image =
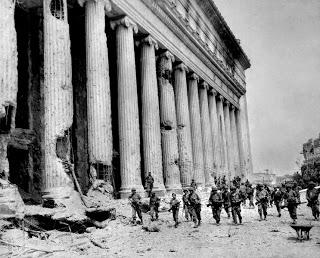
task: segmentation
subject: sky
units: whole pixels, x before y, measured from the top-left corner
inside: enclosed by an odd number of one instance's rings
[[[247,98],[254,172],[259,172],[265,169],[270,169],[279,174],[292,173],[297,170],[297,161],[302,161],[302,144],[311,138],[316,138],[320,132],[320,0],[213,0],[216,4],[235,36],[241,40],[241,45],[251,61],[252,67],[246,71],[247,83]]]

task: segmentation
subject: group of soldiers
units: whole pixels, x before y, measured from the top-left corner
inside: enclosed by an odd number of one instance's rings
[[[278,213],[278,217],[281,217],[281,209],[287,208],[294,225],[297,221],[297,207],[301,204],[299,190],[297,186],[293,184],[282,185],[271,190],[266,184],[257,184],[255,190],[248,180],[244,184],[234,180],[232,185],[229,187],[222,181],[216,186],[212,187],[207,206],[212,208],[212,215],[217,225],[220,225],[222,209],[224,209],[228,217],[233,219],[233,224],[242,224],[241,206],[246,206],[247,201],[249,201],[249,208],[254,208],[257,204],[259,216],[259,220],[267,220],[268,208],[275,205]],[[184,216],[187,221],[193,221],[195,228],[201,226],[201,199],[196,192],[197,186],[196,182],[192,180],[190,187],[184,189],[182,199]],[[151,220],[158,220],[159,214],[160,198],[152,191],[153,185],[153,179],[150,172],[146,179],[146,189],[150,198],[149,203]],[[319,200],[320,188],[316,190],[314,182],[310,182],[307,190],[306,197],[309,206],[315,219],[319,221]],[[141,205],[141,198],[134,188],[132,192],[129,198],[132,209],[132,214],[133,224],[136,224],[136,214],[143,224]],[[177,227],[179,223],[179,218],[178,216],[181,202],[177,198],[176,194],[172,192],[172,197],[170,201],[170,210],[173,214],[174,226]],[[256,204],[253,203],[254,195],[255,191]]]

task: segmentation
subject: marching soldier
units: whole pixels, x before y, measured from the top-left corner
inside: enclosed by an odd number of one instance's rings
[[[296,214],[298,204],[300,203],[299,200],[299,196],[298,196],[296,191],[293,190],[291,185],[288,184],[287,187],[287,191],[284,196],[285,201],[286,199],[287,206],[290,216],[293,221],[292,224],[296,224],[297,218],[297,212]]]
[[[172,211],[173,217],[173,219],[175,223],[175,228],[177,228],[179,222],[178,219],[179,209],[180,205],[180,201],[176,199],[176,194],[174,193],[172,193],[172,198],[170,202],[170,209],[168,210],[169,212]]]
[[[276,207],[278,213],[278,217],[281,217],[281,203],[283,200],[283,193],[280,189],[279,187],[276,187],[273,193],[273,200]]]
[[[228,218],[230,218],[230,192],[229,192],[227,187],[225,186],[223,186],[222,189],[222,195],[223,203],[223,207],[225,210],[227,214]]]
[[[221,193],[219,193],[217,187],[213,186],[212,189],[209,199],[209,204],[207,205],[208,207],[211,206],[213,218],[215,219],[217,225],[221,224],[220,223],[220,216],[222,208],[223,201]]]
[[[190,188],[189,190],[190,194],[189,194],[190,212],[191,212],[194,223],[194,227],[196,228],[196,227],[200,226],[201,222],[201,200],[197,193],[196,194],[193,188]]]
[[[246,190],[247,198],[249,201],[249,208],[252,208],[250,207],[254,208],[253,198],[254,192],[254,190],[251,184],[250,183],[246,186]]]
[[[241,195],[239,191],[235,186],[231,186],[230,189],[231,189],[230,196],[231,209],[233,218],[234,224],[238,224],[237,220],[237,216],[239,220],[239,224],[242,224],[241,208],[241,204],[242,200]]]
[[[186,220],[189,221],[189,214],[192,220],[192,215],[190,213],[190,208],[189,197],[189,193],[187,189],[184,189],[183,191],[184,193],[182,197],[183,204],[183,208]]]
[[[128,198],[131,206],[132,208],[132,221],[133,225],[136,225],[136,215],[137,213],[140,220],[141,220],[141,224],[143,224],[143,221],[141,207],[141,196],[137,193],[135,188],[132,188],[131,190],[131,194]]]
[[[308,206],[311,208],[313,216],[314,216],[315,220],[319,220],[319,200],[320,188],[318,189],[315,188],[315,183],[311,181],[308,186],[308,189],[306,193],[306,198],[308,202],[307,206]]]
[[[157,195],[153,192],[151,195],[149,203],[150,209],[150,211],[151,221],[158,220],[158,216],[160,203],[160,198],[156,196]]]
[[[196,183],[194,179],[193,178],[190,186],[190,187],[194,189],[195,191],[197,188],[197,187]]]
[[[267,215],[267,211],[269,199],[269,194],[267,190],[263,185],[259,184],[258,183],[256,190],[256,199],[258,207],[258,212],[260,217],[259,221],[263,220],[262,219],[266,220]]]
[[[146,192],[148,193],[148,197],[150,197],[152,192],[154,181],[154,180],[152,176],[150,171],[148,174],[148,175],[145,180]]]

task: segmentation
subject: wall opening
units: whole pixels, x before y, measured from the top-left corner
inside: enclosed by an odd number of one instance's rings
[[[8,105],[4,107],[5,111],[5,116],[1,117],[0,118],[0,134],[6,134],[10,133],[12,121],[12,119],[14,108],[12,105]]]
[[[64,12],[64,0],[52,0],[50,4],[50,11],[52,15],[56,18],[60,20],[64,20],[65,17]]]

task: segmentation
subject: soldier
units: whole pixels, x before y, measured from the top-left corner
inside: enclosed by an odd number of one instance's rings
[[[131,190],[131,194],[128,198],[131,206],[132,208],[132,221],[133,225],[136,225],[136,215],[137,213],[140,220],[141,220],[141,224],[143,224],[143,221],[142,214],[140,206],[141,206],[141,196],[137,193],[135,188],[132,188]]]
[[[283,193],[280,189],[279,187],[276,187],[274,191],[273,192],[273,200],[276,207],[278,213],[278,217],[281,217],[281,203],[283,200]]]
[[[307,206],[311,208],[313,216],[314,216],[315,220],[319,220],[319,200],[320,188],[318,189],[315,188],[315,183],[311,181],[310,183],[309,181],[308,189],[306,193],[306,198],[308,202]]]
[[[237,216],[239,219],[239,224],[242,224],[241,207],[241,201],[242,203],[241,195],[239,191],[235,186],[231,186],[230,189],[231,190],[230,195],[230,199],[232,215],[234,223],[234,224],[238,224],[237,220]]]
[[[245,202],[247,198],[246,187],[244,183],[241,183],[240,187],[239,188],[239,192],[240,190],[241,197],[243,201],[243,205],[245,205]]]
[[[267,211],[269,199],[268,200],[269,194],[267,190],[267,189],[260,184],[258,184],[256,190],[256,199],[258,207],[258,212],[260,217],[259,221],[263,220],[262,219],[266,220],[267,215]]]
[[[226,178],[225,174],[222,178],[222,185],[225,185],[226,183]]]
[[[215,219],[217,225],[221,224],[220,223],[220,216],[222,208],[223,201],[221,192],[219,194],[217,187],[213,186],[212,189],[209,199],[209,204],[207,205],[208,207],[211,206],[213,218]]]
[[[151,195],[149,203],[150,209],[151,221],[158,220],[158,216],[160,203],[160,198],[156,196],[157,195],[153,192]]]
[[[254,208],[253,198],[254,192],[254,190],[251,184],[249,183],[246,187],[246,194],[249,201],[249,208],[252,208],[250,207]]]
[[[195,191],[197,188],[197,187],[196,183],[194,179],[193,178],[190,186],[190,187],[194,189]]]
[[[300,202],[299,203],[299,198],[296,191],[293,190],[291,185],[287,185],[287,191],[284,196],[285,201],[286,199],[287,206],[290,216],[293,221],[292,224],[296,224],[297,219],[297,215],[296,213],[297,207]]]
[[[201,201],[199,196],[195,193],[193,188],[190,188],[189,190],[190,194],[189,194],[190,212],[191,212],[194,223],[194,227],[196,228],[196,227],[200,226],[201,222]]]
[[[182,197],[183,204],[183,208],[185,215],[186,220],[189,221],[189,214],[192,220],[192,215],[190,213],[190,208],[189,197],[189,193],[187,189],[184,189],[183,191],[184,193]]]
[[[230,218],[230,192],[229,192],[227,187],[225,186],[223,186],[222,189],[222,195],[223,203],[223,207],[225,210],[227,214],[228,218]]]
[[[179,223],[178,218],[180,203],[180,201],[176,199],[176,194],[174,193],[172,193],[172,198],[170,202],[170,209],[168,210],[169,212],[172,211],[173,217],[173,219],[175,223],[175,227],[176,229]]]
[[[153,177],[151,176],[151,172],[149,172],[148,175],[145,180],[145,184],[146,192],[148,193],[148,197],[150,197],[152,192],[154,181]]]

